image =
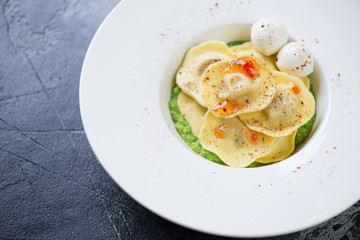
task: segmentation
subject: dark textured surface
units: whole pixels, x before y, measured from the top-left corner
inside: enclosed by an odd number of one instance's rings
[[[91,39],[103,19],[119,0],[0,0],[0,239],[197,239],[226,239],[192,231],[173,224],[151,213],[132,200],[113,182],[100,165],[91,150],[84,133],[80,117],[78,101],[78,86],[82,62]],[[360,202],[345,212],[325,223],[311,229],[274,239],[360,239]]]

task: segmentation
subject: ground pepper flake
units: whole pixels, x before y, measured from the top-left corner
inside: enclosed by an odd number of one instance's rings
[[[297,169],[300,169],[302,167],[298,166]]]
[[[338,73],[338,77],[340,77],[340,73]]]

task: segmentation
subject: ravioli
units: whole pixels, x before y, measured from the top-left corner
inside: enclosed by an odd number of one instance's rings
[[[206,114],[207,110],[207,109],[201,106],[197,101],[186,94],[182,91],[181,91],[178,97],[178,103],[179,109],[182,114],[186,120],[189,124],[195,137],[199,138],[199,133],[204,121],[204,115]]]
[[[177,130],[186,143],[197,153],[211,161],[232,167],[257,167],[280,161],[290,156],[299,142],[298,136],[303,130],[315,117],[315,98],[310,92],[310,81],[308,77],[301,78],[279,71],[276,65],[276,54],[271,56],[264,56],[256,50],[251,42],[236,41],[236,46],[227,45],[221,41],[207,41],[192,48],[187,52],[181,65],[176,74],[177,95],[168,105],[177,111],[171,112]]]
[[[264,56],[256,50],[251,42],[248,42],[243,44],[234,46],[229,49],[234,52],[238,57],[241,56],[245,55],[244,54],[250,55],[252,54],[257,57],[261,59],[266,63],[267,67],[271,70],[277,70],[276,63],[275,65],[276,55],[273,55],[269,57]]]
[[[239,115],[240,118],[250,129],[261,132],[272,137],[278,137],[290,135],[297,129],[311,119],[315,112],[315,99],[300,78],[281,72],[274,72],[274,75],[276,83],[276,95],[268,106],[261,111]]]
[[[229,60],[235,58],[235,55],[230,50],[224,42],[218,41],[208,41],[201,44],[190,49],[185,56],[184,60],[178,71],[176,75],[176,82],[181,89],[190,96],[194,98],[200,105],[205,106],[206,105],[202,98],[202,92],[201,77],[210,64],[221,61]]]
[[[286,158],[291,155],[295,148],[295,138],[297,131],[297,130],[291,134],[287,136],[281,137],[277,137],[272,144],[270,153],[265,156],[255,160],[257,161],[255,162],[264,163],[271,163],[280,161]]]
[[[262,60],[254,56],[248,55],[231,60],[212,63],[202,76],[202,96],[205,103],[209,110],[217,117],[230,118],[243,113],[259,111],[265,108],[272,100],[276,91],[274,78],[271,71]]]
[[[232,167],[246,167],[257,159],[270,153],[272,144],[275,138],[266,135],[261,133],[250,130],[239,118],[221,118],[215,117],[209,110],[205,116],[205,120],[200,132],[200,142],[204,149],[208,150],[216,154],[223,162]]]

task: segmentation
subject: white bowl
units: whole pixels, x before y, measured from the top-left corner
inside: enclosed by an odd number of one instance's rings
[[[262,237],[289,233],[313,226],[338,214],[360,199],[360,160],[356,150],[359,132],[360,100],[360,83],[356,74],[360,53],[356,39],[360,35],[356,25],[360,20],[358,1],[347,4],[324,1],[301,1],[295,9],[290,1],[243,1],[222,1],[218,3],[206,0],[190,1],[174,1],[156,0],[152,1],[128,0],[119,4],[106,19],[96,34],[90,46],[84,62],[80,85],[80,107],[85,130],[90,143],[100,162],[115,181],[138,202],[155,213],[171,221],[196,230],[225,236],[244,237]],[[197,155],[186,146],[175,130],[168,109],[168,103],[175,73],[185,53],[191,47],[205,40],[250,40],[250,24],[263,17],[274,17],[285,24],[290,35],[296,39],[303,39],[312,51],[316,62],[315,71],[311,77],[317,99],[317,118],[311,137],[303,147],[285,161],[265,167],[250,169],[238,169],[217,165]],[[332,10],[336,10],[341,16],[334,18]]]

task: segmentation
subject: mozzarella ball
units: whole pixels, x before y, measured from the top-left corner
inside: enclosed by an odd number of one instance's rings
[[[255,49],[264,55],[269,56],[274,54],[279,51],[282,46],[287,43],[288,39],[288,34],[286,29],[284,25],[280,23],[273,19],[260,19],[252,25],[251,34],[251,41]]]
[[[313,72],[314,66],[314,62],[313,57],[308,47],[303,44],[305,43],[299,42],[291,42],[282,47],[277,56],[276,64],[280,71],[299,77],[303,77],[307,76]]]

